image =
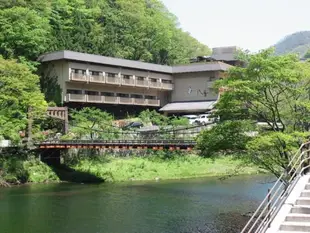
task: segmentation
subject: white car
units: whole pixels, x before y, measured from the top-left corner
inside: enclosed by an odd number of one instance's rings
[[[211,114],[201,114],[201,116],[200,114],[196,120],[197,123],[203,125],[209,124],[214,122],[214,118],[211,118]]]
[[[194,124],[198,118],[198,116],[196,115],[185,115],[181,116],[188,119],[190,124]]]

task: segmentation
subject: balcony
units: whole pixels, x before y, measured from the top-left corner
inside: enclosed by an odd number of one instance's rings
[[[103,96],[95,95],[87,95],[87,102],[92,103],[102,103],[103,101]]]
[[[146,99],[140,98],[133,98],[133,104],[136,105],[146,105],[146,101],[147,103]]]
[[[86,95],[84,94],[67,94],[66,97],[66,102],[86,102]]]
[[[115,84],[119,85],[120,83],[120,78],[118,77],[106,77],[106,83],[109,84]]]
[[[93,83],[105,83],[105,77],[102,75],[90,75],[90,77],[89,81]]]
[[[71,73],[71,77],[70,80],[75,81],[82,81],[86,82],[87,80],[87,76],[86,74],[78,73]]]
[[[118,104],[119,102],[119,97],[113,96],[104,96],[103,101],[104,103],[113,104]]]
[[[133,98],[127,97],[119,97],[119,103],[121,104],[132,105],[133,103]]]
[[[148,85],[148,81],[146,80],[136,80],[136,86],[139,87],[146,87],[147,89]]]
[[[173,84],[171,83],[162,83],[162,89],[167,90],[173,90]]]
[[[146,99],[146,101],[147,105],[152,106],[160,106],[160,100],[154,99]]]
[[[132,77],[130,78],[124,78],[123,76],[122,81],[122,85],[127,86],[135,86],[135,81]]]
[[[159,89],[162,88],[162,83],[158,81],[159,82],[155,82],[149,81],[149,88],[155,88]]]

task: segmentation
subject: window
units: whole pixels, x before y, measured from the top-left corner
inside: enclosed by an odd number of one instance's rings
[[[85,94],[89,95],[93,95],[98,96],[99,94],[99,92],[95,91],[90,91],[86,90],[85,93]]]
[[[137,80],[142,81],[146,80],[145,79],[145,77],[139,76],[137,76]]]
[[[162,83],[172,84],[172,80],[168,80],[162,79]]]
[[[156,96],[154,96],[146,95],[145,98],[148,99],[152,99],[156,100],[157,99]]]
[[[116,78],[118,75],[119,74],[113,73],[107,73],[107,76],[112,78]]]
[[[129,79],[133,76],[129,75],[122,75],[122,78],[125,79]]]
[[[115,94],[110,92],[101,92],[101,95],[104,96],[115,96]]]
[[[86,75],[86,70],[78,69],[71,69],[71,73],[80,74]]]
[[[82,94],[82,90],[81,90],[67,89],[67,94]]]
[[[150,81],[156,83],[157,81],[158,80],[154,78],[150,78]]]
[[[102,76],[102,72],[96,71],[89,71],[90,75],[98,76]]]
[[[129,98],[129,94],[119,93],[117,93],[117,96],[120,97],[125,97]]]
[[[131,97],[134,98],[139,99],[143,99],[143,95],[135,94],[131,94]]]

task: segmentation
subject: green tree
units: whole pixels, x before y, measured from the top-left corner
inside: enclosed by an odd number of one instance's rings
[[[225,120],[252,120],[265,122],[268,126],[270,131],[259,130],[259,134],[246,143],[247,152],[251,161],[255,162],[257,165],[270,171],[277,175],[282,169],[286,169],[293,152],[304,139],[309,129],[310,98],[309,93],[310,75],[308,63],[301,63],[296,55],[273,56],[273,50],[266,50],[259,53],[251,55],[246,55],[247,67],[234,67],[229,70],[228,77],[217,82],[216,87],[225,87],[226,91],[222,94],[217,106],[217,113],[221,118],[222,123],[215,127],[224,127],[218,135],[225,135]],[[270,157],[274,158],[277,164],[271,164]],[[277,172],[269,168],[273,167]]]
[[[48,19],[44,17],[39,16],[36,11],[26,8],[18,7],[11,8],[0,10],[0,53],[6,58],[16,58],[19,56],[23,56],[29,59],[35,60],[40,54],[47,50],[49,35],[50,37],[50,29]]]
[[[309,49],[304,56],[305,59],[310,59],[310,49]]]
[[[99,109],[86,107],[80,110],[72,110],[70,115],[72,119],[70,128],[70,132],[74,134],[75,138],[82,139],[113,139],[118,137],[118,129],[112,125],[113,121],[112,115]]]
[[[30,116],[34,120],[42,117],[45,113],[47,105],[44,99],[44,97],[39,88],[39,76],[32,74],[27,65],[18,63],[14,60],[6,60],[0,57],[0,129],[0,135],[7,139],[18,141],[20,139],[19,135],[19,131],[26,129],[28,116],[28,110],[31,109]],[[34,128],[37,125],[33,125]]]

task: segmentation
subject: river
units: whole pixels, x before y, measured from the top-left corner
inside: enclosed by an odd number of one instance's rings
[[[0,233],[7,233],[230,233],[239,232],[247,219],[243,214],[254,210],[267,193],[267,189],[272,185],[270,176],[259,175],[255,176],[239,176],[222,181],[217,178],[208,178],[173,181],[147,182],[91,185],[79,184],[38,184],[0,189]]]

